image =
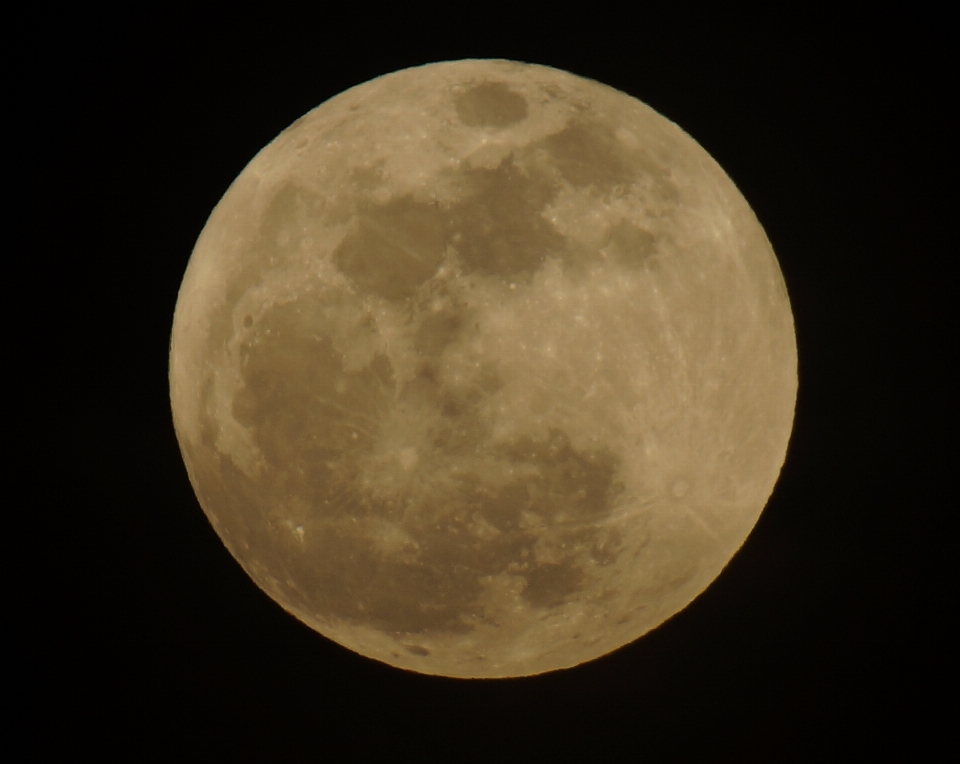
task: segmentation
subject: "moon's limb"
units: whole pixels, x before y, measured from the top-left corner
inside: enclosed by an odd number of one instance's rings
[[[754,214],[719,166],[679,128],[625,94],[553,69],[498,61],[464,61],[401,71],[348,90],[294,123],[249,164],[211,215],[190,260],[175,314],[170,367],[172,409],[185,463],[202,506],[228,548],[260,586],[296,617],[350,649],[406,669],[453,676],[513,676],[569,667],[629,643],[686,605],[713,580],[750,532],[774,486],[785,455],[796,393],[796,350],[790,305],[775,256]]]

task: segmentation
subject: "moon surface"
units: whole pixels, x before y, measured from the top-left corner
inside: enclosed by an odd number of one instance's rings
[[[332,98],[294,123],[255,157],[226,192],[201,233],[184,276],[174,317],[169,361],[173,420],[189,476],[204,512],[229,550],[260,588],[305,624],[353,651],[406,670],[456,677],[509,677],[561,669],[597,658],[642,636],[687,605],[715,579],[754,527],[784,464],[798,386],[793,316],[777,260],[755,214],[717,163],[681,129],[637,100],[602,84],[547,67],[495,60],[429,64],[383,76]]]

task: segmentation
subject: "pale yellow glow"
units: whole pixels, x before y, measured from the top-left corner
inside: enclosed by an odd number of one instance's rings
[[[172,410],[184,460],[201,505],[225,544],[255,582],[288,611],[329,638],[361,654],[413,671],[461,677],[532,675],[585,662],[631,642],[684,607],[714,580],[751,531],[778,478],[792,424],[798,377],[790,304],[774,253],[750,208],[721,168],[685,132],[638,101],[606,86],[546,67],[499,61],[461,61],[403,70],[348,90],[305,115],[256,156],[224,195],[200,236],[184,277],[174,320],[170,365]]]

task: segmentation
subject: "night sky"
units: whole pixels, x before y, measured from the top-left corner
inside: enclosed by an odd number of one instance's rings
[[[16,163],[36,156],[20,190],[32,217],[10,221],[24,236],[31,275],[7,286],[40,317],[14,338],[27,396],[11,412],[24,441],[26,504],[22,550],[29,560],[8,586],[32,606],[22,642],[34,679],[25,686],[23,708],[45,725],[37,743],[66,741],[105,760],[484,761],[806,761],[836,752],[914,754],[946,736],[947,699],[940,700],[954,667],[945,622],[957,599],[945,592],[952,549],[946,481],[954,476],[956,399],[946,360],[957,353],[947,322],[949,265],[956,257],[956,238],[943,230],[955,201],[955,82],[949,83],[944,19],[724,18],[719,15],[602,12],[591,4],[550,20],[467,7],[450,13],[402,12],[378,19],[375,5],[324,17],[319,5],[252,12],[221,3],[188,12],[146,10],[44,19],[29,34],[31,55],[20,60],[14,97],[24,99]],[[797,325],[800,384],[795,427],[781,479],[755,530],[718,580],[689,607],[637,642],[585,666],[528,679],[463,682],[403,672],[355,655],[308,629],[262,593],[226,551],[193,497],[168,410],[167,355],[177,290],[194,243],[220,196],[254,154],[303,113],[351,86],[410,65],[469,57],[497,57],[546,64],[601,81],[639,98],[691,134],[725,169],[756,212],[781,263]]]

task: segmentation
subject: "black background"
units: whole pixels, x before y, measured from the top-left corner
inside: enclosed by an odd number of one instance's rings
[[[955,462],[951,431],[957,408],[946,361],[956,351],[947,311],[955,237],[945,235],[957,166],[946,146],[956,133],[944,19],[736,17],[686,11],[667,16],[638,5],[623,15],[585,3],[574,15],[546,6],[538,15],[467,8],[438,13],[399,9],[383,17],[374,5],[335,12],[312,6],[220,5],[168,12],[143,4],[124,13],[81,12],[38,21],[16,71],[27,117],[14,159],[27,158],[24,250],[36,273],[18,282],[11,299],[31,304],[33,319],[12,333],[26,359],[17,367],[35,395],[12,418],[24,417],[27,493],[22,547],[33,559],[9,586],[37,608],[22,653],[32,673],[23,705],[46,730],[35,743],[69,744],[114,760],[668,761],[675,760],[791,761],[839,751],[915,754],[946,737],[949,702],[941,695],[953,670],[945,624],[956,599],[946,594],[952,503],[941,489]],[[168,407],[167,352],[177,290],[194,243],[221,194],[257,151],[303,113],[350,86],[407,66],[466,57],[501,57],[550,65],[624,89],[680,125],[718,160],[751,203],[778,255],[796,315],[801,385],[794,433],[780,482],[753,534],[719,579],[687,609],[632,645],[577,669],[509,681],[456,681],[402,672],[355,655],[309,630],[262,594],[225,550],[198,506],[181,461]]]

